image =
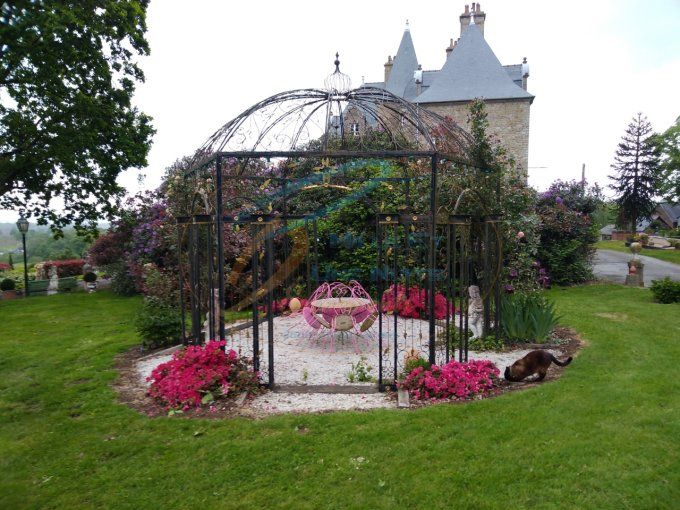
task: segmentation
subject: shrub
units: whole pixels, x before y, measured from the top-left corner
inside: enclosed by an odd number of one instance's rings
[[[88,251],[88,259],[90,263],[97,267],[102,267],[120,262],[123,258],[125,253],[125,247],[129,237],[120,232],[108,232],[95,240]]]
[[[516,294],[503,297],[501,301],[501,326],[503,334],[509,341],[518,342],[529,341],[544,342],[557,324],[559,319],[554,308],[554,303],[537,294]]]
[[[77,288],[77,281],[75,277],[68,277],[64,278],[60,278],[58,281],[58,291],[60,292],[67,291],[71,291]]]
[[[137,290],[133,276],[129,272],[125,264],[123,263],[117,263],[119,264],[112,265],[107,268],[111,278],[111,282],[110,289],[116,294],[124,296],[130,296],[136,294]]]
[[[90,271],[84,274],[83,279],[86,283],[92,283],[96,281],[97,277],[96,273]]]
[[[538,257],[549,273],[553,283],[560,285],[567,285],[584,282],[593,278],[591,262],[595,249],[595,244],[599,238],[596,226],[591,217],[601,200],[601,192],[597,186],[586,188],[578,181],[567,182],[557,181],[545,192],[540,195],[536,208],[540,219],[540,243],[538,251]]]
[[[186,409],[211,403],[218,398],[241,393],[257,391],[259,385],[258,374],[251,369],[248,361],[232,350],[226,352],[221,349],[225,346],[225,341],[212,341],[203,346],[190,346],[175,353],[172,360],[156,367],[147,381],[152,382],[148,394],[157,399],[169,408],[181,408]]]
[[[654,296],[655,300],[661,303],[666,304],[680,302],[680,282],[672,281],[669,276],[661,280],[653,280],[650,289]]]
[[[16,284],[14,280],[9,278],[4,278],[0,283],[0,290],[3,291],[8,291],[15,290],[16,286]]]
[[[83,272],[83,267],[85,263],[83,259],[71,259],[67,260],[45,261],[42,265],[42,270],[48,278],[52,267],[56,268],[58,278],[62,278],[81,275]]]
[[[146,347],[151,348],[160,346],[171,345],[178,343],[181,333],[181,315],[179,310],[175,307],[169,306],[156,299],[150,298],[146,298],[136,317],[135,323],[136,329],[142,339],[142,344]]]
[[[0,262],[0,271],[8,271],[12,269],[12,267],[10,264],[2,262]]]
[[[154,298],[170,306],[177,306],[179,299],[179,287],[178,278],[174,275],[167,271],[159,269],[154,263],[147,263],[142,268],[142,292],[147,297]]]
[[[411,397],[417,400],[442,399],[450,399],[463,400],[486,396],[494,393],[496,382],[500,373],[498,369],[490,360],[472,360],[463,363],[453,360],[443,366],[432,365],[429,369],[417,366],[398,386],[409,391]]]

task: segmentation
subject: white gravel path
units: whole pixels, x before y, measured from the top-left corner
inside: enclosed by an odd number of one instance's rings
[[[362,360],[371,368],[370,374],[377,377],[378,356],[377,341],[377,323],[369,330],[369,334],[359,345],[361,352],[355,352],[355,346],[351,340],[336,337],[332,353],[329,339],[315,339],[301,315],[275,318],[275,382],[280,385],[356,385],[360,383],[347,381],[353,365]],[[395,402],[384,394],[377,393],[357,394],[268,392],[255,398],[247,404],[253,410],[271,413],[300,412],[319,412],[335,410],[364,409],[395,407]],[[414,348],[425,354],[427,350],[427,321],[398,318],[397,326],[399,333],[401,351]],[[502,374],[504,368],[528,353],[530,348],[508,352],[469,352],[469,359],[488,359],[498,367]],[[147,384],[146,379],[155,367],[171,359],[173,354],[159,353],[159,355],[141,359],[137,365],[141,382]],[[267,323],[261,325],[261,371],[266,380],[267,368]],[[238,338],[231,339],[228,347],[247,352],[252,338],[244,333]],[[383,335],[385,346],[392,338],[393,318],[384,327]],[[558,355],[559,351],[551,350],[553,354]],[[370,387],[375,383],[363,383]]]

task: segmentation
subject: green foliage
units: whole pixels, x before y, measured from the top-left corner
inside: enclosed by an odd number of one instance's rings
[[[468,346],[470,350],[477,351],[499,351],[504,349],[505,345],[502,337],[497,338],[492,334],[483,337],[479,337],[470,339]]]
[[[658,191],[667,201],[674,202],[680,201],[680,116],[675,121],[675,123],[662,133],[653,137],[653,143],[660,159],[659,169],[657,179],[659,188]]]
[[[615,181],[610,187],[616,192],[616,202],[619,207],[619,212],[622,217],[630,226],[631,232],[635,232],[639,219],[651,213],[655,206],[654,196],[658,194],[658,179],[659,163],[658,152],[654,144],[655,137],[651,125],[642,113],[638,113],[629,124],[623,137],[618,146],[612,167],[617,174],[608,177]]]
[[[143,272],[142,276],[143,284],[143,293],[146,297],[153,298],[169,306],[177,306],[179,299],[179,286],[177,276],[168,271],[159,269],[156,265],[149,263],[143,266]]]
[[[535,294],[516,294],[503,297],[501,301],[501,326],[504,337],[511,342],[536,342],[541,343],[546,341],[552,331],[558,323],[559,319],[556,312],[554,303],[541,295]]]
[[[66,277],[62,278],[59,278],[57,283],[58,287],[57,287],[59,292],[70,291],[75,290],[78,284],[76,277]]]
[[[145,298],[142,306],[135,319],[135,327],[142,340],[142,345],[147,348],[151,348],[176,344],[179,342],[181,334],[181,316],[179,310],[175,307],[169,306],[153,298]]]
[[[145,37],[147,0],[102,0],[95,2],[22,1],[3,3],[0,37],[0,93],[3,99],[0,109],[0,208],[24,210],[44,224],[49,222],[57,232],[66,225],[74,223],[76,230],[96,233],[96,221],[103,215],[112,215],[125,191],[115,180],[124,169],[144,167],[153,132],[149,117],[131,105],[136,83],[145,78],[137,62],[139,56],[148,55],[149,48]],[[56,197],[60,197],[65,205],[64,209],[56,209],[49,204]]]
[[[588,188],[575,181],[568,182],[556,181],[547,191],[541,194],[537,203],[537,211],[540,218],[540,244],[538,250],[538,259],[547,269],[553,283],[560,285],[568,285],[587,281],[593,278],[591,263],[599,236],[597,227],[590,216],[601,205],[601,190],[596,186]]]
[[[93,272],[89,271],[91,272],[86,272],[83,276],[83,280],[87,283],[92,283],[96,281],[97,279],[97,274]]]
[[[91,242],[77,234],[73,228],[64,228],[59,237],[55,237],[47,228],[32,224],[26,236],[26,247],[29,263],[50,260],[62,260],[83,258]],[[8,236],[0,236],[0,251],[7,251],[21,246],[21,236],[16,226],[12,225]],[[17,262],[22,260],[22,255],[18,255]]]
[[[110,276],[110,287],[113,292],[121,296],[130,296],[137,294],[137,290],[134,278],[129,272],[128,269],[124,263],[112,264],[106,268]]]
[[[680,302],[680,282],[671,280],[670,277],[666,277],[660,280],[654,280],[651,285],[650,289],[657,301],[664,304],[675,303]]]
[[[409,357],[406,361],[403,369],[402,378],[404,378],[410,374],[414,369],[421,367],[426,370],[430,369],[431,365],[428,360],[421,357]]]
[[[0,281],[0,290],[3,291],[8,291],[15,290],[16,286],[16,284],[14,280],[9,278],[5,278]]]
[[[358,362],[351,364],[351,368],[348,374],[347,378],[348,382],[352,383],[357,382],[375,382],[376,379],[370,373],[373,367],[368,365],[366,357],[362,356]]]

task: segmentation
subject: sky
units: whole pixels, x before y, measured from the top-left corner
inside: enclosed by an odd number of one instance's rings
[[[235,2],[212,0],[152,0],[148,12],[148,38],[152,54],[139,60],[147,80],[136,89],[135,104],[152,118],[157,130],[145,169],[127,171],[118,179],[130,192],[157,187],[166,167],[180,157],[192,154],[214,131],[253,104],[280,91],[322,86],[324,78],[332,71],[335,51],[340,52],[341,70],[350,76],[355,87],[365,81],[382,81],[386,56],[395,54],[408,19],[418,59],[425,69],[440,69],[450,38],[459,38],[459,16],[465,7],[465,1],[349,1],[329,3],[314,1],[265,1]],[[480,4],[486,13],[485,38],[503,65],[520,63],[527,56],[531,71],[527,89],[536,96],[531,109],[529,152],[529,184],[543,190],[555,179],[580,179],[582,163],[586,165],[586,179],[606,187],[615,148],[633,114],[643,112],[658,132],[667,129],[680,114],[680,0],[610,0],[565,2],[486,0]],[[15,214],[0,210],[0,221],[15,221]]]

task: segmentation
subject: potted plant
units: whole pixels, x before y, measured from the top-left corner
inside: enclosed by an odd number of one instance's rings
[[[13,299],[17,297],[16,289],[16,284],[14,280],[9,278],[4,278],[0,283],[0,290],[2,293],[3,299]]]
[[[95,291],[97,287],[97,282],[96,284],[97,277],[96,273],[90,271],[84,274],[83,279],[89,292],[93,292]]]

